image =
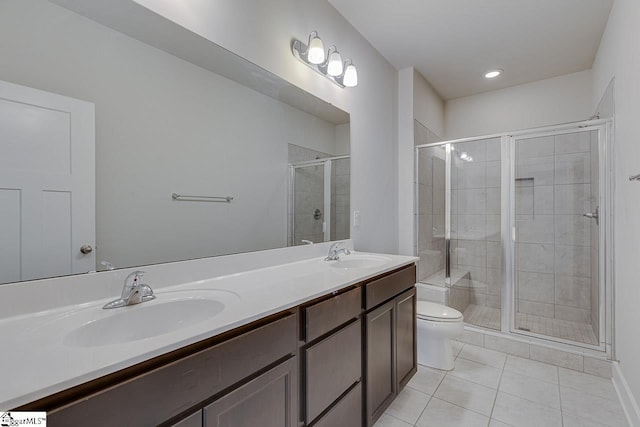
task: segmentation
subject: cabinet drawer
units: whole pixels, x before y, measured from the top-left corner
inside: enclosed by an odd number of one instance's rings
[[[157,425],[183,412],[259,370],[288,355],[295,353],[297,348],[296,315],[290,315],[283,318],[186,357],[143,374],[62,407],[49,412],[48,420],[51,426],[83,426],[90,420],[93,427],[119,425],[123,419],[130,425]]]
[[[392,298],[415,285],[416,273],[415,263],[400,270],[366,284],[365,294],[366,296],[366,309],[368,310]]]
[[[355,383],[361,379],[362,364],[361,347],[361,321],[357,320],[334,334],[305,350],[305,363],[306,379],[305,386],[306,406],[305,419],[308,424],[327,408]]]
[[[295,402],[298,397],[293,395],[297,390],[297,359],[293,357],[225,395],[216,401],[204,408],[205,427],[295,427],[297,416]]]
[[[337,295],[307,307],[303,308],[304,330],[304,334],[303,341],[309,342],[351,320],[358,317],[362,310],[362,292],[361,288],[356,288],[351,290]]]
[[[341,427],[345,426],[354,427],[362,427],[362,383],[360,382],[346,395],[326,414],[313,426],[316,427]]]

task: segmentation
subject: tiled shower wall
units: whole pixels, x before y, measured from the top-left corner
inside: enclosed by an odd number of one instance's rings
[[[334,160],[332,164],[332,193],[331,206],[332,210],[331,223],[331,241],[338,240],[348,239],[350,235],[350,158]]]
[[[592,266],[598,262],[597,251],[592,254],[592,230],[596,221],[581,216],[587,212],[594,212],[597,201],[597,191],[592,193],[592,186],[597,186],[597,177],[592,177],[592,163],[597,164],[597,150],[592,154],[593,140],[598,138],[596,132],[579,132],[570,134],[524,139],[516,141],[516,242],[517,311],[544,317],[587,323],[592,323],[593,305],[597,306],[597,277],[592,281]]]
[[[458,286],[469,286],[469,304],[497,308],[501,308],[502,270],[501,239],[501,149],[500,138],[489,139],[455,144],[452,152],[451,183],[451,205],[452,223],[451,260],[452,268],[462,273],[468,272],[468,280],[460,282]]]

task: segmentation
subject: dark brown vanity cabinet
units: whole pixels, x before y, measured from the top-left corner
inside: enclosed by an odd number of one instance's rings
[[[302,319],[301,338],[305,343],[301,348],[301,406],[301,421],[307,426],[333,426],[346,425],[357,427],[362,425],[362,389],[360,384],[362,377],[362,288],[356,287],[302,307]]]
[[[298,394],[295,380],[298,367],[295,358],[291,358],[270,370],[223,396],[203,409],[204,427],[235,427],[242,426],[281,427],[294,427],[298,425],[291,406],[291,402],[295,402]]]
[[[414,374],[417,369],[416,346],[416,314],[415,266],[411,266],[365,284],[366,300],[365,328],[366,344],[365,352],[366,414],[367,426],[372,426]]]
[[[416,371],[415,265],[412,264],[378,276],[236,329],[174,351],[21,407],[15,410],[47,410],[49,425],[56,427],[132,425],[141,426],[208,427],[353,427],[372,426]]]
[[[297,427],[298,362],[297,317],[296,313],[283,313],[279,319],[241,329],[227,339],[209,344],[205,341],[167,355],[161,356],[161,360],[154,359],[99,380],[97,384],[79,386],[87,390],[92,387],[98,390],[82,394],[83,390],[70,390],[49,398],[49,402],[35,402],[28,406],[48,410],[48,423],[52,426],[103,426],[126,425],[144,426],[177,425],[181,427],[210,426],[254,426]],[[55,401],[61,402],[75,395],[79,395],[68,403],[58,406]]]

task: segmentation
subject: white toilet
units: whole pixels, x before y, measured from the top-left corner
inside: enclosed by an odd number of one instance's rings
[[[417,300],[417,350],[418,364],[442,370],[452,370],[454,367],[454,359],[452,351],[452,344],[451,339],[458,337],[462,334],[464,327],[462,313],[450,307],[427,301]]]

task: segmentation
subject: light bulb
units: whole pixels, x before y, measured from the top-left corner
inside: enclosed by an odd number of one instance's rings
[[[329,56],[329,59],[327,69],[327,74],[334,77],[342,75],[343,71],[343,62],[340,53],[334,50]]]
[[[352,64],[349,64],[346,68],[344,73],[343,82],[344,86],[349,87],[354,87],[358,84],[358,80],[356,67]]]
[[[491,79],[495,78],[499,76],[503,73],[503,70],[499,69],[497,69],[489,71],[483,75],[487,79]]]
[[[309,44],[307,58],[310,63],[315,64],[319,64],[323,63],[325,59],[325,55],[324,46],[322,40],[316,35],[310,40]]]

